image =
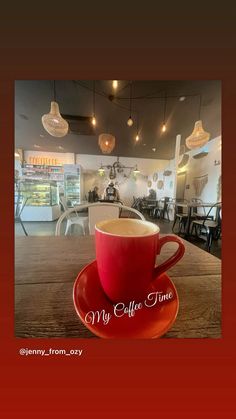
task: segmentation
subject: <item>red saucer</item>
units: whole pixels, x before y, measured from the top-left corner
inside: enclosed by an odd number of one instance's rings
[[[174,285],[168,276],[164,273],[156,279],[152,281],[148,290],[146,300],[141,302],[137,301],[126,304],[120,302],[119,305],[113,304],[106,296],[101,286],[97,270],[97,264],[94,260],[80,272],[75,282],[73,292],[73,298],[76,311],[84,325],[97,336],[104,338],[156,338],[161,336],[167,332],[173,324],[176,318],[178,312],[179,302],[177,292]]]

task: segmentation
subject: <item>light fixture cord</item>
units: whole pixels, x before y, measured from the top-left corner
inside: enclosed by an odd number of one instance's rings
[[[130,83],[130,118],[131,116],[131,110],[132,96],[132,80]]]
[[[95,79],[93,82],[93,116],[95,116]]]
[[[53,86],[54,98],[54,102],[56,102],[56,93],[55,80],[53,80]]]
[[[201,110],[202,98],[200,93],[199,98],[199,120],[201,120]]]
[[[166,111],[167,97],[166,92],[165,90],[165,95],[164,110],[164,117],[163,122],[165,125],[166,120],[165,122],[166,116]]]

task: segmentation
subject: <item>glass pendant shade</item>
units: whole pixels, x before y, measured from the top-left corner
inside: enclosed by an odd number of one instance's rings
[[[61,113],[60,115],[59,107],[57,102],[52,101],[51,104],[51,108],[49,113],[42,116],[42,122],[43,126],[47,132],[51,135],[55,137],[61,137],[65,136],[68,132],[68,124],[66,120],[62,118]]]
[[[109,134],[104,134],[104,133],[99,135],[98,143],[100,148],[102,152],[102,153],[106,154],[110,154],[113,149],[114,149],[115,145],[115,138],[113,135]]]
[[[127,125],[130,126],[134,125],[133,124],[133,121],[131,117],[131,115],[127,121]]]
[[[210,133],[204,131],[201,120],[195,122],[194,130],[190,136],[186,138],[185,143],[186,141],[186,145],[189,149],[193,149],[201,147],[208,142],[208,141],[210,137]]]

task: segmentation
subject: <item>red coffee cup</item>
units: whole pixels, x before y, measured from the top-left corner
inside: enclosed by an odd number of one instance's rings
[[[178,236],[170,235],[159,237],[159,227],[153,223],[141,220],[120,218],[116,219],[108,220],[97,223],[95,227],[96,255],[98,271],[101,284],[105,293],[112,302],[118,302],[141,301],[147,297],[148,288],[152,280],[156,278],[162,273],[168,270],[181,259],[184,254],[185,248],[182,241]],[[155,266],[156,260],[156,255],[160,253],[162,246],[169,242],[174,242],[178,243],[178,248],[174,254],[167,260],[159,266]]]

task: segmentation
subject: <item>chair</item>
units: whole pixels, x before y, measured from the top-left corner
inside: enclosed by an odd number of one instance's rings
[[[204,219],[197,219],[192,221],[191,235],[195,230],[195,235],[199,238],[200,238],[206,241],[206,249],[210,252],[211,247],[213,239],[217,239],[220,237],[221,233],[221,217],[222,215],[221,202],[218,202],[211,206],[209,210]],[[211,211],[215,210],[215,217],[211,215]],[[214,217],[213,219],[209,219],[209,216]]]
[[[24,232],[25,236],[28,236],[28,234],[23,223],[21,218],[21,214],[27,202],[28,198],[29,197],[22,196],[19,191],[15,205],[15,218],[14,216],[15,222],[19,222]]]
[[[77,211],[73,211],[71,212],[73,213],[68,213],[68,215],[65,215],[65,216],[67,220],[66,224],[65,235],[67,235],[73,224],[74,225],[79,225],[81,228],[84,236],[86,234],[86,230],[88,223],[88,216],[83,216],[79,215]],[[69,209],[67,205],[67,202],[64,196],[61,196],[60,198],[60,202],[64,211],[64,215],[65,214],[67,213]],[[72,210],[74,208],[73,206]]]
[[[167,220],[170,221],[169,216],[168,205],[170,201],[171,198],[167,197],[164,197],[158,201],[157,206],[153,211],[153,216],[155,216],[158,218],[166,219],[165,218],[165,213],[167,216]]]
[[[64,219],[71,216],[75,211],[77,213],[82,210],[88,209],[88,226],[89,234],[94,234],[95,230],[95,224],[100,221],[108,219],[119,218],[121,210],[129,211],[133,213],[141,219],[145,220],[144,216],[137,210],[133,208],[114,203],[90,203],[79,205],[73,208],[67,209],[60,217],[57,222],[55,234],[57,236],[59,236],[61,232],[61,224]]]
[[[188,202],[185,198],[184,200],[180,202],[176,201],[174,205],[175,205],[175,209],[174,212],[175,212],[173,225],[172,227],[172,231],[176,234],[180,234],[185,232],[185,228],[188,220],[188,208],[187,206]],[[178,230],[176,233],[175,229],[175,226],[178,221]]]
[[[198,198],[192,198],[190,202],[194,204],[198,204],[200,205],[201,206],[197,206],[192,212],[192,217],[198,219],[205,219],[206,217],[206,207],[202,206],[199,204],[204,204],[203,203],[202,199]],[[208,218],[212,220],[213,220],[214,217],[211,215],[209,215]]]

